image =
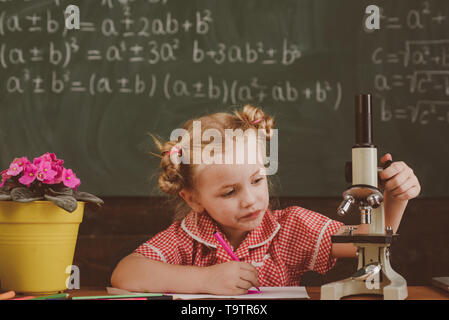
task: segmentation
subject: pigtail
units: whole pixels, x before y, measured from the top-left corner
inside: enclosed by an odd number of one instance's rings
[[[184,185],[184,181],[183,177],[181,173],[181,162],[179,158],[178,161],[172,161],[172,157],[176,157],[180,158],[182,155],[182,149],[171,140],[163,145],[162,150],[161,149],[162,155],[161,166],[162,172],[158,180],[159,188],[165,193],[173,195],[177,195],[182,189]]]
[[[244,129],[251,128],[259,129],[263,129],[268,141],[273,135],[273,131],[275,124],[273,117],[265,114],[260,108],[254,107],[250,105],[245,105],[242,111],[234,111],[234,115],[240,120]]]
[[[161,190],[165,193],[172,195],[177,195],[182,188],[184,184],[184,180],[180,171],[181,167],[180,161],[173,162],[171,159],[172,155],[175,157],[181,157],[182,153],[182,149],[173,141],[169,141],[165,143],[162,143],[161,140],[154,136],[153,134],[149,133],[161,154],[149,153],[160,158],[161,162],[160,163],[161,173],[158,179],[158,185]]]

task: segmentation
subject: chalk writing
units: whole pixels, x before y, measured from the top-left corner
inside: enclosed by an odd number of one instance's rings
[[[395,120],[402,121],[408,121],[412,124],[427,125],[433,123],[449,123],[449,39],[440,38],[429,39],[425,32],[425,38],[420,34],[430,27],[439,29],[446,28],[448,23],[445,15],[439,10],[433,7],[430,1],[423,1],[420,6],[411,8],[400,15],[388,15],[387,10],[382,10],[383,25],[378,32],[387,32],[402,40],[391,46],[382,44],[374,47],[371,56],[371,63],[380,71],[373,74],[373,85],[381,106],[381,120],[386,122]],[[416,33],[417,39],[404,38],[401,33],[403,29],[409,30],[407,37]],[[396,102],[389,102],[399,95],[403,96],[401,106]]]

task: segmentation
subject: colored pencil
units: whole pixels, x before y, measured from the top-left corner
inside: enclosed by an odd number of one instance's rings
[[[234,261],[240,261],[240,260],[235,254],[229,246],[217,231],[216,230],[213,234],[213,235],[215,238],[220,244],[228,254]],[[256,286],[256,288],[259,292],[260,290],[260,288]],[[252,291],[251,293],[253,293]]]
[[[163,294],[157,293],[140,293],[142,294],[122,295],[116,295],[96,296],[92,296],[76,297],[72,297],[72,300],[84,300],[103,299],[114,299],[127,298],[131,298],[160,297],[164,296]]]
[[[47,296],[35,297],[29,300],[46,300],[63,299],[68,299],[69,295],[70,294],[64,293],[60,293],[62,294],[49,295]]]
[[[164,295],[164,296],[146,297],[128,298],[116,298],[112,297],[107,299],[95,299],[98,300],[173,300],[173,297],[169,295]]]

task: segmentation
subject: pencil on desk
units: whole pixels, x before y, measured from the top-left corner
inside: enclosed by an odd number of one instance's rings
[[[69,295],[70,294],[65,293],[61,293],[61,294],[50,295],[38,297],[35,297],[29,300],[47,300],[64,299],[68,299]]]
[[[116,298],[112,297],[103,299],[94,299],[97,300],[136,300],[173,300],[173,296],[169,295],[165,295],[163,296],[146,297],[142,297],[132,298],[134,297],[126,298]]]
[[[72,297],[72,300],[95,300],[106,299],[110,300],[115,299],[115,300],[119,299],[134,298],[144,298],[159,299],[163,299],[163,297],[172,297],[170,296],[166,296],[160,293],[141,293],[143,294],[122,295],[116,295],[96,296],[92,296],[76,297]]]

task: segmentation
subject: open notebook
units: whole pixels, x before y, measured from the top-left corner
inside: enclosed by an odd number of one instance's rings
[[[242,295],[235,295],[231,296],[223,295],[199,294],[188,294],[166,293],[173,296],[173,299],[181,299],[185,300],[194,299],[308,299],[309,297],[305,287],[292,286],[294,287],[260,287],[261,292]],[[132,292],[125,290],[111,287],[107,287],[107,292],[113,295],[134,294],[138,294],[141,292]],[[255,291],[254,287],[251,291]]]

